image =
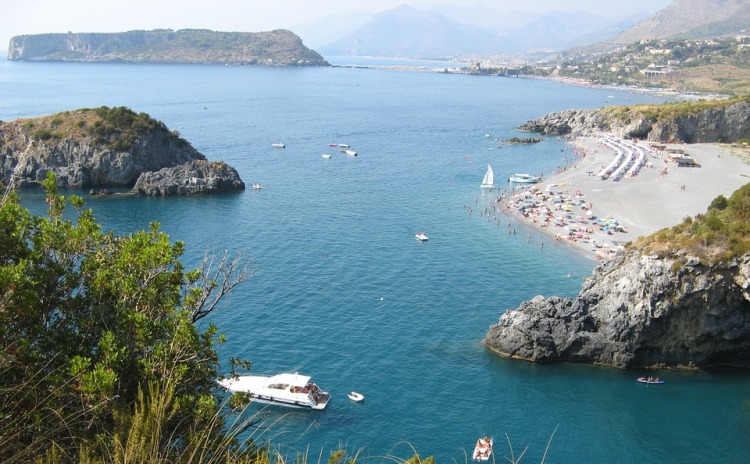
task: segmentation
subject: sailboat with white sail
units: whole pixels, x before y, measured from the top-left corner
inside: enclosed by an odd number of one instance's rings
[[[481,184],[481,188],[486,188],[490,189],[495,188],[494,181],[494,173],[491,166],[488,164],[486,172]]]

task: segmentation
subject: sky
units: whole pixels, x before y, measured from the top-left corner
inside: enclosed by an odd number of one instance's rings
[[[11,36],[55,32],[119,32],[134,30],[201,28],[222,31],[256,32],[277,29],[291,29],[296,25],[309,23],[333,14],[360,12],[375,13],[407,4],[415,7],[439,3],[469,6],[480,3],[497,10],[518,10],[542,13],[553,11],[585,11],[605,17],[623,17],[635,12],[657,12],[673,0],[526,0],[522,1],[514,0],[1,0],[0,5],[0,50],[5,56]]]

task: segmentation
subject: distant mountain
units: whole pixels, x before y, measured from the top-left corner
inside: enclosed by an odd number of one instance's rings
[[[307,46],[317,50],[321,47],[332,43],[350,34],[373,18],[375,14],[362,12],[345,13],[330,15],[313,22],[301,24],[289,28],[300,37]]]
[[[516,30],[526,25],[540,16],[538,14],[517,10],[500,10],[492,8],[482,4],[463,6],[451,4],[425,4],[414,8],[421,11],[429,11],[440,14],[448,18],[460,23],[480,28],[496,34],[500,36],[506,36],[512,33]]]
[[[513,32],[512,36],[508,37],[508,42],[513,48],[507,51],[520,52],[531,52],[541,50],[550,50],[559,51],[573,47],[590,44],[608,39],[622,30],[632,26],[646,15],[642,14],[625,19],[615,20],[607,19],[580,11],[578,12],[552,12],[541,16]]]
[[[461,6],[445,4],[430,4],[414,8],[405,5],[375,15],[339,39],[325,44],[320,40],[323,33],[334,36],[334,31],[341,31],[364,19],[367,15],[332,17],[296,29],[305,40],[325,55],[384,56],[392,57],[445,58],[498,54],[523,53],[533,51],[558,51],[603,41],[629,28],[647,16],[647,13],[636,13],[629,18],[608,19],[582,12],[569,13],[553,12],[541,15],[515,10],[499,10],[483,5]]]
[[[750,27],[750,0],[674,0],[675,1],[654,15],[615,37],[612,41],[623,43],[634,43],[642,40],[655,39],[681,38],[706,39],[735,34]]]
[[[7,59],[26,61],[61,61],[159,63],[208,63],[277,66],[328,66],[327,62],[316,52],[305,47],[299,37],[287,30],[254,33],[242,32],[220,32],[190,29],[175,31],[170,30],[134,31],[118,33],[72,33],[25,35],[12,37]]]
[[[498,52],[504,45],[503,40],[496,35],[480,28],[460,23],[437,13],[426,11],[418,11],[404,4],[403,6],[377,14],[374,18],[345,37],[329,45],[318,48],[324,55],[381,56],[423,58],[448,58],[464,54],[478,54]]]

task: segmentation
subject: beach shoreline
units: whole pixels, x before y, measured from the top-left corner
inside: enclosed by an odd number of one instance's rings
[[[514,220],[543,236],[538,247],[566,245],[586,256],[601,261],[611,259],[627,243],[682,222],[685,217],[704,213],[713,199],[720,195],[727,197],[750,180],[750,149],[719,144],[652,144],[642,141],[625,141],[604,134],[594,137],[578,137],[570,140],[575,158],[569,165],[536,184],[514,185],[513,190],[496,198],[491,208],[507,215],[509,231]],[[678,164],[687,157],[700,165],[686,168]],[[624,161],[617,162],[619,152]],[[622,169],[628,159],[632,162]]]

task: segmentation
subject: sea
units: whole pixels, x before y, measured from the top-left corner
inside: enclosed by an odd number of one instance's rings
[[[183,264],[196,269],[205,255],[241,255],[250,275],[210,318],[229,340],[220,347],[222,369],[228,373],[230,356],[252,361],[251,374],[300,372],[334,395],[325,411],[296,411],[273,407],[251,411],[265,421],[251,432],[258,441],[268,440],[283,457],[306,454],[314,462],[325,462],[332,450],[342,448],[362,462],[434,456],[438,463],[468,463],[476,439],[487,434],[495,440],[494,462],[555,463],[747,463],[750,459],[750,373],[736,370],[631,371],[577,364],[538,364],[500,358],[483,347],[482,339],[504,311],[538,295],[575,297],[597,262],[528,229],[493,209],[496,198],[504,193],[510,173],[547,174],[574,162],[576,154],[566,140],[548,137],[538,144],[506,144],[525,121],[556,111],[662,101],[655,95],[565,85],[545,80],[437,73],[431,64],[396,62],[393,68],[340,57],[341,68],[276,68],[205,65],[30,63],[0,60],[0,120],[32,117],[81,108],[126,106],[162,121],[211,160],[223,160],[236,168],[249,189],[237,193],[186,198],[90,197],[83,191],[62,192],[83,195],[104,229],[127,235],[157,221],[172,240],[186,243]],[[41,192],[26,189],[22,202],[37,214],[45,214]],[[497,190],[483,191],[479,186],[488,164],[494,168]],[[665,385],[637,385],[640,375],[660,376]],[[348,156],[329,144],[349,144],[359,156]],[[357,404],[346,397],[353,390],[366,398]],[[419,231],[430,236],[424,243],[414,239]]]

